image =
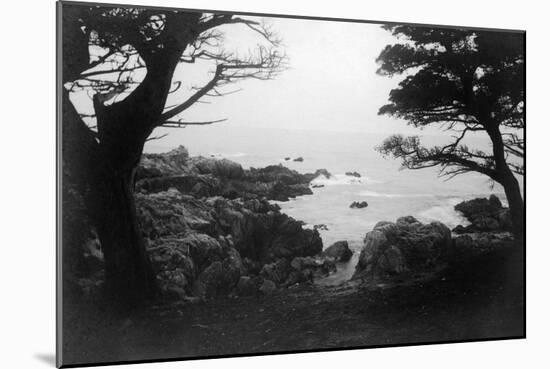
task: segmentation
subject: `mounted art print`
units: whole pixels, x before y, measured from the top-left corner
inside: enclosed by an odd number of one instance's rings
[[[72,2],[58,2],[58,366],[75,366],[301,352],[525,337],[525,31],[216,11]]]

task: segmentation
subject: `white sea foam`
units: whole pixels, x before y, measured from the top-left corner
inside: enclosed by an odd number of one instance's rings
[[[453,197],[437,205],[427,209],[418,214],[419,220],[425,222],[438,221],[443,223],[447,225],[448,227],[453,228],[459,225],[468,225],[469,221],[460,213],[455,210],[453,207],[461,201],[463,201],[459,198]]]
[[[360,177],[360,178],[343,174],[334,174],[327,178],[325,175],[320,175],[310,182],[313,185],[323,185],[327,186],[334,185],[351,185],[362,184],[367,182],[370,180],[366,177]]]

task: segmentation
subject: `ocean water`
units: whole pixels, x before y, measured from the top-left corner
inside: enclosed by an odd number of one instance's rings
[[[334,284],[351,277],[365,234],[370,231],[377,222],[382,220],[395,221],[398,217],[411,215],[424,222],[440,221],[452,228],[460,224],[467,225],[467,220],[454,210],[454,205],[464,200],[496,194],[506,204],[502,188],[497,184],[492,184],[487,177],[473,173],[458,176],[450,180],[438,177],[438,170],[434,168],[418,170],[401,170],[399,161],[381,156],[375,149],[388,134],[376,134],[365,132],[336,132],[278,129],[274,128],[264,129],[222,125],[205,127],[188,127],[160,140],[151,141],[145,148],[145,152],[165,152],[179,145],[186,145],[191,155],[224,157],[237,162],[246,167],[261,167],[273,164],[282,164],[303,173],[311,172],[323,167],[334,175],[330,178],[321,177],[314,180],[314,184],[325,185],[321,188],[313,188],[313,195],[300,197],[287,202],[278,202],[283,212],[306,223],[310,227],[320,224],[325,224],[328,230],[319,230],[325,248],[340,240],[347,240],[355,254],[352,261],[339,267],[339,272],[327,279],[323,283]],[[424,141],[431,143],[447,142],[445,136],[425,136]],[[369,207],[361,209],[350,209],[349,205],[354,201],[367,201]],[[470,143],[480,147],[488,147],[488,142],[481,137],[472,139]],[[284,161],[285,157],[297,158],[303,156],[304,162]],[[360,172],[361,178],[346,176],[345,172]]]

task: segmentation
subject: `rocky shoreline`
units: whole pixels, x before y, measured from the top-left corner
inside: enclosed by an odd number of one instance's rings
[[[226,159],[191,157],[183,146],[164,154],[144,154],[135,178],[136,204],[142,234],[157,277],[163,299],[182,301],[206,300],[222,296],[267,295],[279,290],[325,277],[336,271],[338,263],[349,262],[352,253],[345,239],[325,248],[316,227],[307,230],[302,222],[286,215],[269,200],[286,201],[294,197],[312,194],[309,182],[320,176],[331,177],[330,173],[322,168],[313,173],[302,174],[281,165],[245,170],[239,164]],[[433,277],[456,261],[471,258],[513,245],[508,211],[494,195],[488,199],[476,199],[460,203],[455,207],[472,223],[466,227],[460,226],[452,230],[440,222],[424,224],[411,216],[401,217],[394,222],[382,221],[366,234],[351,283],[396,285],[419,275]],[[85,272],[78,276],[76,286],[86,293],[102,287],[102,256],[99,243],[93,237],[93,230],[87,230],[91,236],[83,243]]]
[[[239,164],[226,159],[191,157],[183,146],[164,154],[144,154],[135,176],[136,206],[141,231],[146,243],[163,299],[190,301],[210,299],[218,296],[270,294],[276,290],[324,276],[336,271],[336,262],[346,258],[342,253],[351,252],[347,246],[337,245],[329,254],[324,254],[322,241],[317,230],[304,228],[305,224],[280,212],[280,208],[269,200],[286,201],[297,196],[312,194],[309,183],[319,176],[331,177],[327,170],[321,169],[314,173],[302,174],[280,165],[269,166],[265,168],[244,170]],[[83,254],[77,264],[83,266],[73,282],[73,287],[89,295],[100,289],[103,281],[101,245],[88,225],[84,223],[81,230],[90,235],[83,243]]]

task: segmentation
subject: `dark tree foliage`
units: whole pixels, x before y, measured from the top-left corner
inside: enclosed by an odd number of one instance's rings
[[[101,244],[105,259],[107,290],[113,298],[125,303],[132,303],[154,296],[156,292],[155,279],[142,237],[139,232],[133,193],[134,174],[146,142],[156,127],[183,127],[190,124],[209,124],[215,122],[187,122],[180,115],[205,96],[222,96],[228,92],[224,86],[249,78],[268,80],[284,69],[285,57],[279,50],[279,41],[273,31],[262,23],[228,14],[213,14],[152,9],[62,4],[62,79],[64,86],[62,101],[63,160],[65,179],[76,186],[83,197]],[[212,66],[210,80],[202,86],[194,87],[187,98],[171,106],[166,106],[167,97],[182,87],[182,81],[173,80],[175,68],[182,63],[193,63],[198,60],[209,61]],[[245,57],[223,50],[223,34],[219,29],[220,25],[242,25],[261,37],[268,46],[259,46]],[[70,101],[70,93],[85,90],[93,99],[94,113],[87,116],[78,112]]]
[[[440,166],[442,175],[453,176],[471,171],[482,173],[503,186],[509,203],[516,237],[521,239],[523,235],[523,199],[516,175],[524,175],[524,95],[524,37],[522,33],[390,25],[384,27],[402,42],[385,46],[378,58],[379,74],[390,76],[398,74],[405,76],[397,88],[391,91],[389,97],[390,103],[381,107],[378,113],[404,119],[413,126],[420,128],[431,125],[437,125],[443,129],[456,132],[449,144],[443,146],[423,147],[418,136],[406,137],[395,135],[386,139],[378,149],[382,154],[401,159],[404,168],[415,169]],[[484,132],[491,139],[492,151],[488,152],[467,146],[464,142],[467,135],[474,132]]]

